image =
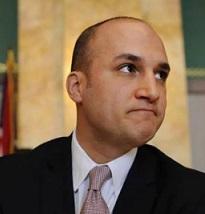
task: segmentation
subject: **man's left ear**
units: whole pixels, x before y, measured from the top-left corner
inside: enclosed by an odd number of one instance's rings
[[[86,78],[84,73],[79,71],[73,71],[68,75],[67,79],[66,84],[67,91],[71,99],[76,103],[80,103],[82,102],[82,98],[83,90],[85,86],[86,82]]]

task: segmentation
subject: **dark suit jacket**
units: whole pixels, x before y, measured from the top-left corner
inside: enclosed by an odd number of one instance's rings
[[[74,202],[72,178],[71,149],[70,145],[71,137],[63,137],[48,142],[25,154],[18,154],[6,157],[0,158],[0,214],[70,214],[74,213]],[[118,199],[113,212],[115,214],[195,214],[205,214],[205,175],[197,171],[185,168],[168,157],[156,148],[150,145],[146,145],[139,148],[136,158],[132,166]]]

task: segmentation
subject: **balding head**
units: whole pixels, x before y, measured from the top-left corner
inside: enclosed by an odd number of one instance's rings
[[[89,45],[91,40],[96,36],[98,31],[101,28],[105,27],[113,22],[134,22],[145,26],[154,32],[154,31],[148,23],[143,20],[137,18],[131,17],[114,17],[95,24],[87,28],[81,33],[76,42],[75,45],[73,53],[71,68],[71,71],[79,71],[77,70],[85,71],[88,69],[89,65],[91,62],[93,56],[92,53],[91,46]],[[95,48],[96,47],[92,48],[95,49]]]

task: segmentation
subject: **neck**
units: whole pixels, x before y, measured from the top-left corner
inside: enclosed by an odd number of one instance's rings
[[[98,138],[95,136],[88,134],[93,132],[84,132],[77,128],[76,133],[76,137],[80,145],[92,160],[99,164],[103,164],[111,161],[121,156],[126,153],[133,148],[122,148],[120,142],[114,143],[114,141],[113,140],[103,139]]]

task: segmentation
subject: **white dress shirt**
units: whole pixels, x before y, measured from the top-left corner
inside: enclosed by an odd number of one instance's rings
[[[76,137],[76,132],[74,131],[72,138],[72,160],[73,182],[74,197],[75,207],[75,213],[80,214],[80,211],[87,194],[87,192],[89,185],[89,181],[88,174],[91,169],[100,164],[98,164],[92,160],[82,148],[79,144]],[[133,162],[137,152],[137,148],[134,148],[127,153],[122,156],[107,163],[102,165],[108,165],[111,171],[112,175],[110,179],[106,181],[102,188],[101,192],[104,199],[111,213],[112,213],[114,207],[122,187],[124,183],[130,168]]]

